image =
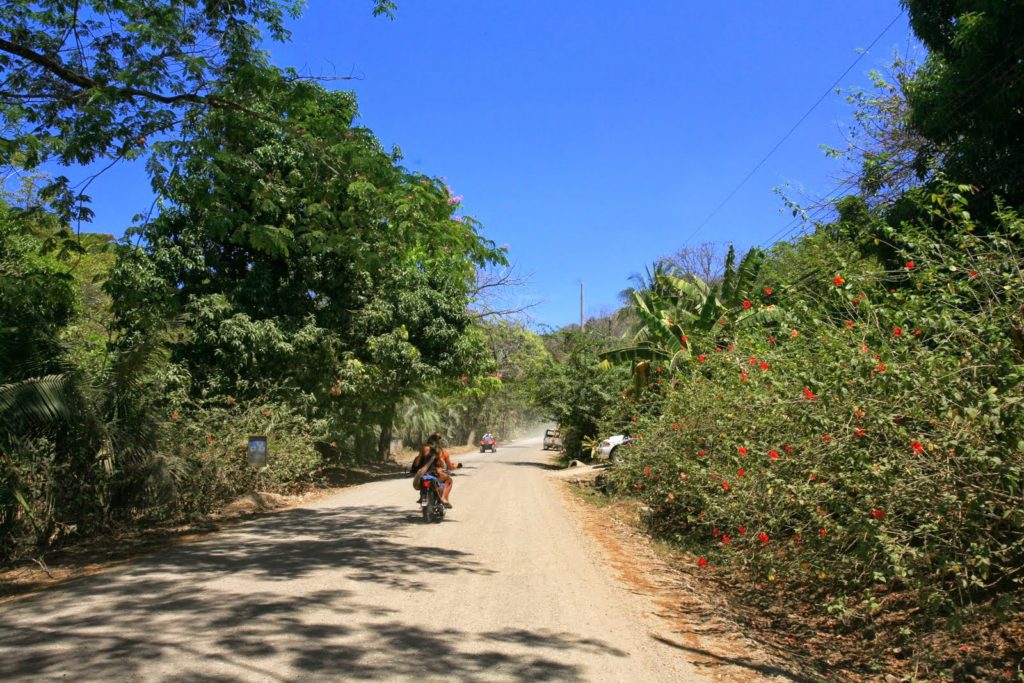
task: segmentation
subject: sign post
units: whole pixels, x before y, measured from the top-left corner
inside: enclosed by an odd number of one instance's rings
[[[268,452],[268,440],[266,436],[250,436],[248,442],[248,461],[250,465],[257,468],[256,475],[256,489],[259,490],[260,486],[260,473],[266,468]]]

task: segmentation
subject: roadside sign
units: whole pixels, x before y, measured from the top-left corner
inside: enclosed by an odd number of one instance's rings
[[[257,466],[264,466],[267,464],[268,444],[268,440],[266,436],[250,436],[248,443],[248,461],[250,465]]]

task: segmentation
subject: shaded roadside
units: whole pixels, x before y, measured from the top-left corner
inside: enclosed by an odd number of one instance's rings
[[[326,467],[316,481],[309,482],[301,491],[288,495],[261,492],[248,493],[225,505],[219,510],[200,519],[172,521],[134,526],[122,525],[110,528],[104,534],[77,538],[37,556],[6,566],[0,566],[0,604],[80,578],[92,575],[178,544],[199,541],[253,519],[284,512],[334,494],[345,489],[374,481],[405,477],[408,464],[397,459],[377,465],[354,468]]]

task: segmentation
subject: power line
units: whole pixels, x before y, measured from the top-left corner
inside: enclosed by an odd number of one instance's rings
[[[826,210],[831,208],[829,201],[841,192],[854,187],[857,183],[849,180],[839,184],[819,200],[821,205],[812,214],[807,214],[802,212],[789,222],[759,244],[759,248],[767,249],[774,245],[775,243],[784,239],[799,226],[806,222],[811,222]]]
[[[981,94],[986,94],[991,98],[999,95],[1009,87],[1007,83],[994,92],[990,90],[986,93],[985,88],[989,77],[998,72],[1008,63],[1021,56],[1024,43],[1014,48],[1008,55],[973,81],[973,86],[961,93],[946,110],[947,117],[951,117],[954,123],[962,122],[981,105],[981,101],[975,102]],[[800,226],[808,222],[813,222],[829,208],[826,203],[840,193],[857,185],[857,179],[848,179],[837,186],[821,199],[822,206],[810,214],[799,215],[759,244],[760,249],[768,249],[776,243],[785,239]]]
[[[688,244],[699,231],[710,222],[772,155],[826,98],[831,95],[842,80],[861,60],[864,56],[904,14],[902,10],[896,16],[855,59],[850,65],[778,141],[714,209],[693,231],[684,241],[684,245]]]

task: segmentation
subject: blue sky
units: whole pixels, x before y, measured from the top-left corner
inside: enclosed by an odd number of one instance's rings
[[[679,247],[850,64],[902,10],[896,0],[814,0],[706,2],[654,0],[639,3],[605,0],[400,0],[396,21],[370,17],[370,1],[309,0],[305,14],[292,24],[293,42],[269,47],[274,62],[313,75],[356,75],[359,79],[328,84],[357,92],[363,124],[373,129],[386,146],[400,145],[408,168],[445,178],[456,194],[463,195],[465,212],[482,220],[486,237],[509,246],[511,259],[530,282],[516,296],[542,302],[532,310],[533,323],[558,327],[579,320],[579,282],[585,284],[588,316],[613,310],[630,274]],[[786,183],[813,197],[833,189],[843,169],[821,153],[820,144],[839,145],[852,114],[840,95],[829,96],[689,243],[734,241],[739,249],[760,243],[792,220],[772,188]],[[90,186],[97,217],[92,229],[120,234],[132,215],[147,208],[151,199],[138,167],[124,167],[108,174]],[[867,87],[869,70],[886,64],[894,51],[921,57],[903,15],[840,84]]]

